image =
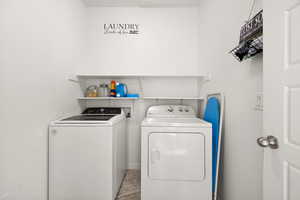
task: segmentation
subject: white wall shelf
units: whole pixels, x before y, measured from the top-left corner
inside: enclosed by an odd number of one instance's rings
[[[140,98],[136,97],[79,97],[76,99],[81,100],[87,101],[90,100],[125,100],[123,101],[130,100],[204,100],[204,98],[200,97],[141,97],[143,98],[139,97]]]
[[[131,74],[125,75],[119,74],[121,75],[115,74],[98,74],[100,75],[94,74],[78,74],[77,77],[79,79],[130,79],[149,78],[198,78],[206,80],[210,80],[210,76],[208,75],[135,75]],[[70,80],[72,80],[71,78]]]
[[[134,97],[80,97],[76,99],[80,100],[137,100],[140,98]]]
[[[148,100],[146,99],[151,100],[204,100],[204,98],[200,97],[143,97],[143,99]]]
[[[137,93],[141,96],[137,98],[133,97],[78,97],[77,99],[82,103],[87,102],[91,102],[107,100],[112,101],[122,101],[149,100],[191,100],[200,101],[204,100],[201,96],[200,90],[202,85],[207,82],[211,79],[210,75],[203,75],[199,74],[193,75],[148,75],[126,74],[78,74],[73,78],[69,77],[69,81],[76,82],[80,85],[83,95],[86,89],[90,85],[97,85],[102,81],[107,82],[111,80],[119,81],[128,84],[129,90],[132,93]]]

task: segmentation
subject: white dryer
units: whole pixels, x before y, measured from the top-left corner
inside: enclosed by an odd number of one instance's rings
[[[212,128],[211,124],[196,117],[196,113],[191,106],[173,105],[165,105],[161,106],[153,106],[148,109],[146,117],[142,123],[141,152],[141,200],[212,200],[212,195],[211,177],[212,171]]]

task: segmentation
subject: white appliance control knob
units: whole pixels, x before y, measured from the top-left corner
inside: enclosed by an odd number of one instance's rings
[[[168,110],[168,112],[173,112],[175,110],[171,107],[169,107]]]
[[[179,107],[179,112],[183,112],[183,108],[181,107]]]
[[[189,108],[188,110],[186,107],[185,112],[189,112]]]

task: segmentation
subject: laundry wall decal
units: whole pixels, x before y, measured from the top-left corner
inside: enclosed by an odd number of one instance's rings
[[[139,34],[139,24],[106,24],[105,22],[104,27],[104,34]]]

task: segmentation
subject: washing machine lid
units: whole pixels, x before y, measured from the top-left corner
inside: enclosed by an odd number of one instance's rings
[[[142,123],[142,126],[147,127],[197,127],[195,128],[204,127],[211,128],[211,124],[201,119],[195,117],[193,118],[165,118],[167,117],[160,118],[154,117],[156,118],[151,118],[147,117],[149,118],[145,118]]]
[[[97,124],[102,125],[106,125],[110,126],[116,123],[121,120],[125,119],[125,115],[121,108],[100,107],[91,107],[93,108],[88,108],[83,111],[82,114],[78,115],[73,115],[61,118],[52,122],[51,123],[51,124],[62,125],[74,125],[78,124],[78,125],[82,124],[89,125],[89,124],[93,125]]]
[[[114,117],[116,115],[75,115],[77,116],[73,116],[62,119],[61,121],[107,121]]]

